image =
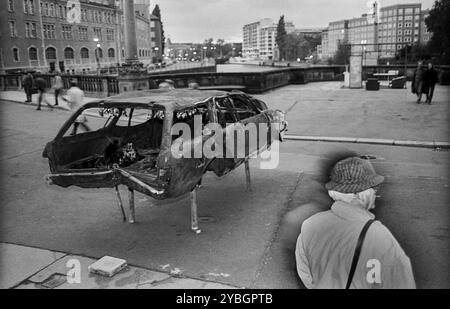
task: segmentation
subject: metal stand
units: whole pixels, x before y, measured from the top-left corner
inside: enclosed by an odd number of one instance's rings
[[[116,192],[116,196],[117,196],[120,209],[122,214],[123,222],[126,222],[126,216],[125,211],[123,205],[123,204],[120,193],[118,186],[115,187]]]
[[[250,171],[249,161],[246,161],[245,164],[246,181],[246,189],[248,192],[252,192],[251,182]]]
[[[134,190],[130,188],[128,188],[129,196],[129,208],[130,212],[129,215],[129,222],[130,224],[134,224],[135,222],[135,203],[134,194]]]
[[[200,234],[201,232],[198,225],[198,221],[197,204],[197,186],[191,193],[191,228],[196,234]]]

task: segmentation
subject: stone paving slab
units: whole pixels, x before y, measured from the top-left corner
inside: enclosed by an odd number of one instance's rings
[[[132,266],[128,266],[117,274],[111,278],[95,274],[89,273],[88,266],[94,263],[96,259],[74,255],[68,255],[48,266],[29,278],[17,287],[17,289],[49,289],[50,281],[55,278],[61,278],[53,289],[233,289],[236,287],[212,282],[174,276],[170,274],[166,273],[149,270]],[[68,279],[74,278],[74,264],[80,265],[80,273],[79,282],[70,283]]]
[[[64,256],[64,253],[54,252],[47,250],[38,249],[11,244],[4,243],[0,243],[0,289],[6,289],[11,288],[19,284],[23,281],[43,268],[53,263]]]

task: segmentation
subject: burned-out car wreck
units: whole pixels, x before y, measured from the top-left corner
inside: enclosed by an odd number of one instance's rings
[[[205,91],[185,89],[160,89],[147,91],[131,92],[85,104],[69,118],[58,133],[55,139],[46,145],[43,156],[48,159],[51,173],[48,177],[49,183],[64,187],[76,186],[84,188],[115,188],[124,221],[126,217],[118,187],[120,185],[127,186],[129,191],[129,222],[135,222],[134,197],[134,190],[160,200],[178,197],[191,192],[191,225],[193,230],[198,233],[196,189],[205,173],[209,171],[213,172],[218,176],[223,176],[241,165],[245,163],[248,189],[250,186],[250,174],[248,160],[255,155],[270,148],[275,140],[280,139],[287,126],[283,112],[269,110],[265,103],[242,92]],[[255,124],[256,132],[268,138],[264,141],[251,142],[249,134],[245,134],[245,155],[238,155],[233,150],[230,156],[229,146],[236,146],[236,134],[226,134],[237,124]],[[90,123],[98,123],[97,129],[72,135],[70,129],[81,114],[89,116]],[[174,155],[174,149],[178,150],[181,145],[200,149],[196,156]],[[182,136],[179,131],[175,129],[177,124],[192,131]],[[206,144],[215,151],[213,155],[206,155],[202,149]],[[200,122],[200,131],[195,126],[195,121]],[[224,150],[224,155],[217,154],[217,150]]]

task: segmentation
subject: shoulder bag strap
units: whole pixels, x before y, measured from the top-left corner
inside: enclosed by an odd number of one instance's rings
[[[376,221],[373,219],[367,222],[364,226],[360,234],[358,239],[357,246],[356,246],[353,258],[349,275],[346,286],[346,290],[350,288],[350,285],[353,280],[354,275],[361,251],[364,240],[367,232],[372,223]]]

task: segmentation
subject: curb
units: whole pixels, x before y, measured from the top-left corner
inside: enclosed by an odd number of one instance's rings
[[[395,146],[403,147],[426,148],[437,148],[450,149],[450,142],[426,141],[403,140],[383,139],[359,138],[336,137],[314,136],[285,135],[284,138],[285,140],[298,141],[309,141],[328,142],[345,143],[368,144],[376,145]]]

